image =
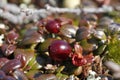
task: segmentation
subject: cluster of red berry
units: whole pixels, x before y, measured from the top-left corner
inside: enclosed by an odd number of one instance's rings
[[[81,66],[86,64],[88,63],[92,63],[93,59],[93,55],[92,54],[84,55],[83,57],[83,51],[81,45],[76,42],[74,42],[74,47],[65,40],[54,40],[54,42],[53,40],[49,46],[48,51],[51,58],[56,61],[60,61],[60,62],[65,60],[69,58],[71,58],[73,65],[77,66]],[[69,27],[67,29],[67,30],[65,30],[68,24],[68,26],[71,26],[74,28],[75,28],[72,23],[72,21],[67,19],[67,20],[60,18],[56,19],[47,21],[46,26],[45,24],[45,29],[50,33],[55,34],[59,34],[57,35],[61,34],[63,28],[65,32],[66,31],[67,31],[68,29],[68,33],[72,34],[71,35],[72,36],[77,34],[75,34],[76,32],[78,30],[73,29],[75,30],[75,33],[73,34],[71,33],[73,32],[72,29],[70,30],[69,31]],[[63,33],[62,35],[64,35]]]

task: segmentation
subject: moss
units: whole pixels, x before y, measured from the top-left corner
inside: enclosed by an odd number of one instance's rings
[[[118,12],[114,11],[108,14],[111,15],[111,16],[115,22],[120,23],[120,13]]]
[[[115,62],[119,64],[120,64],[120,40],[118,40],[116,36],[113,36],[112,39],[111,39],[109,44],[108,45],[108,53],[106,57],[106,58]]]

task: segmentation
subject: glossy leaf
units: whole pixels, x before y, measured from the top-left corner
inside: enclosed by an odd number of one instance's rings
[[[35,59],[35,63],[31,68],[32,70],[41,69],[42,68],[42,64],[41,66]]]
[[[24,67],[26,64],[27,60],[26,59],[26,55],[21,53],[19,54],[15,54],[15,59],[16,59],[20,60],[22,64],[21,67]]]
[[[6,75],[1,69],[0,72],[0,80],[5,80],[3,79],[7,76]]]
[[[108,27],[108,25],[114,22],[111,18],[107,17],[102,17],[100,20],[98,26],[99,24],[99,27],[104,29]]]
[[[3,44],[1,48],[4,55],[7,56],[11,55],[15,50],[16,48],[16,46],[12,44],[8,45],[9,44]]]
[[[75,48],[74,53],[79,55],[79,57],[82,57],[83,49],[77,42],[74,46],[74,50]]]
[[[90,35],[89,29],[86,27],[81,27],[77,30],[76,35],[76,40],[79,41],[85,39],[87,39]]]
[[[0,58],[0,68],[4,66],[7,62],[8,62],[10,61],[6,58]]]
[[[57,40],[53,38],[49,38],[47,39],[42,43],[39,45],[37,50],[43,52],[48,50],[48,48],[52,41]]]
[[[53,74],[44,74],[40,75],[40,76],[35,79],[37,80],[58,80],[56,76]]]
[[[75,74],[73,75],[77,75],[76,76],[81,74],[83,70],[82,71],[82,66],[80,66],[76,68],[73,73]]]
[[[12,60],[11,60],[4,65],[1,69],[2,70],[6,73],[10,73],[9,72],[19,68],[21,67],[21,63],[20,60],[14,59]]]
[[[97,54],[102,54],[105,50],[107,46],[108,45],[102,45],[100,46],[99,46],[97,50],[94,51],[96,56],[96,54],[99,55]]]
[[[70,38],[76,37],[75,36],[77,29],[76,30],[75,26],[71,25],[65,25],[61,27],[60,31],[62,35]]]
[[[24,72],[18,69],[16,69],[13,73],[14,77],[18,80],[28,80],[27,76],[24,74]]]
[[[42,66],[41,65],[37,63],[36,56],[33,56],[32,58],[27,65],[27,67],[28,65],[30,69],[33,70],[34,70],[42,68]]]
[[[13,77],[11,76],[7,76],[3,79],[6,80],[17,80]]]
[[[107,38],[104,32],[105,31],[100,30],[96,30],[94,34],[94,35],[96,38],[101,40],[102,42],[103,40],[103,44],[105,42]]]
[[[112,23],[110,25],[109,23],[108,29],[112,32],[116,32],[114,33],[120,32],[120,24],[118,23]]]
[[[66,67],[65,66],[61,66],[57,68],[56,72],[59,73],[62,71],[64,71],[62,70]]]
[[[10,43],[14,43],[14,41],[18,39],[19,35],[20,34],[18,34],[13,30],[9,32],[6,37],[7,37],[7,41]]]
[[[57,73],[56,76],[57,76],[57,80],[65,80],[69,77],[66,75],[61,73]]]
[[[28,79],[33,80],[40,75],[40,71],[38,70],[31,70],[27,72],[26,75]]]
[[[94,50],[96,49],[95,44],[94,43],[90,43],[85,39],[86,40],[81,40],[80,45],[82,46],[83,50],[83,54],[88,54]]]
[[[34,50],[28,49],[16,49],[14,53],[15,55],[20,54],[22,54],[26,56],[26,66],[29,62],[33,57],[35,53]]]
[[[32,44],[37,43],[45,41],[44,40],[43,36],[36,31],[32,30],[28,30],[25,34],[26,34],[23,39],[21,43],[24,45]]]
[[[22,66],[25,66],[23,68],[28,70],[33,69],[40,69],[42,66],[39,64],[38,63],[36,59],[36,55],[34,51],[35,50],[29,49],[16,49],[14,55],[15,53],[15,55],[18,60],[18,57],[21,62],[22,62]],[[17,57],[17,55],[18,55],[18,56]]]

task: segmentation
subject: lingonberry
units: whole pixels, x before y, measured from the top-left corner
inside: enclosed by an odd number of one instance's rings
[[[62,61],[68,58],[68,57],[72,50],[71,46],[66,42],[62,40],[56,40],[52,42],[49,47],[49,51],[48,49],[50,55],[53,60],[58,61]]]
[[[53,33],[58,33],[60,30],[60,23],[54,20],[50,21],[49,20],[45,27],[46,28],[48,32]]]

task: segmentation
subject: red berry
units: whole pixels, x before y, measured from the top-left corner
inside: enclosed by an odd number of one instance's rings
[[[51,33],[58,33],[60,30],[60,25],[57,21],[51,20],[53,21],[49,21],[46,25],[45,27],[47,30],[48,31]]]
[[[49,47],[49,53],[52,59],[56,61],[62,61],[68,58],[68,57],[72,50],[71,46],[66,42],[62,40],[56,40],[54,41],[53,41]]]

